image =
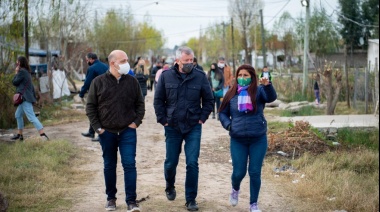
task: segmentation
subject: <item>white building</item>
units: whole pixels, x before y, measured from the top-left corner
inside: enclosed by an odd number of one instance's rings
[[[368,44],[368,49],[367,64],[369,65],[369,69],[372,73],[373,72],[375,68],[375,63],[377,66],[377,70],[379,70],[379,39],[369,39]]]

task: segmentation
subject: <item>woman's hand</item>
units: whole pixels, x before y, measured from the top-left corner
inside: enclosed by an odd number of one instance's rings
[[[20,69],[19,65],[17,65],[15,69],[15,73],[17,74]]]
[[[259,79],[259,83],[265,86],[269,84],[270,84],[270,82],[268,78],[263,77]]]

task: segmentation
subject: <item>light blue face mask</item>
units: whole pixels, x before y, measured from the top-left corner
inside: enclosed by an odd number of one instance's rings
[[[250,84],[251,82],[251,78],[247,78],[239,77],[237,80],[239,85],[242,86],[246,86]]]

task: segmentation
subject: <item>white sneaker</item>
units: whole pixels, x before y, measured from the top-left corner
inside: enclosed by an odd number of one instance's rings
[[[232,188],[232,189],[229,199],[230,203],[232,206],[236,206],[238,203],[238,199],[239,191],[237,191]]]
[[[250,212],[261,212],[261,210],[259,210],[258,205],[257,203],[252,203],[250,206]]]

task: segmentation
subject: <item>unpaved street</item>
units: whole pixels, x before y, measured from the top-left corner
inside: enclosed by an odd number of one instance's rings
[[[138,199],[145,198],[140,204],[141,211],[186,211],[185,207],[184,190],[185,166],[184,153],[182,153],[177,172],[176,186],[177,192],[177,197],[175,201],[169,202],[164,194],[165,182],[163,172],[163,166],[165,155],[164,131],[162,126],[156,122],[153,106],[153,92],[148,92],[146,100],[146,111],[143,123],[138,129],[137,162],[138,181],[137,188]],[[220,122],[215,119],[209,119],[203,126],[201,153],[199,161],[200,168],[199,189],[197,200],[201,211],[249,211],[249,187],[248,174],[242,183],[239,203],[235,208],[229,205],[228,197],[231,187],[230,183],[231,167],[229,152],[229,140],[228,133],[221,127]],[[83,185],[78,183],[78,192],[66,198],[74,199],[75,205],[68,211],[81,211],[90,212],[105,211],[104,207],[106,200],[103,173],[103,166],[100,146],[98,142],[91,142],[89,138],[82,137],[80,133],[86,131],[88,127],[88,120],[81,122],[52,126],[45,126],[45,130],[51,138],[64,138],[85,149],[88,160],[86,164],[77,168],[84,172],[91,172],[91,179]],[[275,185],[271,172],[263,173],[261,192],[259,198],[260,208],[264,211],[291,211],[288,207],[281,186]],[[118,178],[117,211],[126,211],[122,166],[119,161],[118,168]],[[26,135],[36,134],[35,129],[26,129]]]

